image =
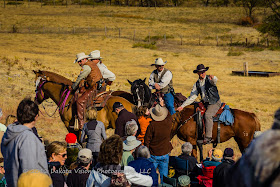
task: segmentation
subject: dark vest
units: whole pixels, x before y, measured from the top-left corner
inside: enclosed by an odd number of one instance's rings
[[[154,81],[157,83],[159,83],[166,72],[170,70],[167,69],[165,67],[160,77],[158,77],[158,72],[159,71],[155,70],[152,72],[157,76],[154,76]],[[170,82],[166,87],[165,87],[160,90],[161,92],[165,94],[170,92],[171,88],[173,88],[173,83],[172,78]]]
[[[205,97],[206,97],[208,101],[211,105],[216,103],[220,98],[217,87],[216,86],[211,84],[210,81],[209,77],[210,76],[206,75],[205,84],[205,90],[206,92]],[[201,96],[202,98],[202,94],[199,82],[199,79],[196,83],[196,85],[198,92]]]

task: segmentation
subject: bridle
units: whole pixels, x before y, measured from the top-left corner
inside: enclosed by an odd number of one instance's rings
[[[70,105],[71,98],[67,104],[66,106],[66,102],[70,94],[71,90],[70,91],[67,87],[63,92],[61,96],[56,109],[55,110],[52,115],[49,115],[46,111],[46,109],[42,102],[43,109],[44,107],[45,112],[49,117],[53,117],[57,110],[59,109],[59,111],[62,115],[64,111],[64,108]],[[35,101],[37,101],[38,95],[39,94],[41,94],[44,102],[44,97],[42,89],[45,84],[45,83],[49,82],[57,84],[62,85],[62,89],[64,88],[65,84],[55,82],[46,80],[46,79],[45,75],[44,77],[38,77],[35,83],[36,88],[35,91],[36,92]],[[44,115],[40,109],[41,114],[44,116]],[[65,97],[63,96],[65,95]],[[59,117],[58,115],[57,117]],[[64,97],[64,100],[63,98]]]

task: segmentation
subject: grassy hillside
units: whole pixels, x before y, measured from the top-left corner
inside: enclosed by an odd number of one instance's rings
[[[30,9],[25,5],[16,8],[12,7],[0,8],[0,74],[2,78],[0,82],[1,99],[0,106],[4,112],[4,118],[0,121],[4,124],[4,119],[8,114],[15,114],[16,108],[20,100],[27,96],[35,97],[34,75],[31,70],[45,70],[54,71],[72,80],[76,78],[80,69],[79,65],[73,63],[76,54],[82,52],[89,53],[94,50],[99,49],[105,65],[116,74],[117,78],[111,88],[115,90],[131,90],[127,80],[132,80],[148,77],[154,68],[149,65],[154,62],[155,58],[160,57],[168,61],[165,67],[172,71],[175,91],[188,96],[197,77],[192,71],[198,64],[202,63],[210,67],[208,73],[218,76],[218,87],[222,102],[226,102],[230,107],[256,113],[261,123],[263,131],[271,127],[274,113],[280,105],[280,96],[279,77],[272,77],[268,78],[235,76],[231,75],[232,70],[242,70],[244,61],[249,63],[249,70],[264,71],[280,71],[279,51],[272,51],[262,46],[258,47],[254,46],[244,47],[246,37],[249,45],[258,41],[264,45],[266,41],[260,33],[251,27],[242,27],[236,24],[243,15],[243,9],[238,7],[224,8],[209,7],[181,8],[156,8],[120,7],[81,7],[77,6],[65,7],[40,7],[40,4],[31,4]],[[41,115],[38,124],[38,132],[48,141],[63,140],[67,132],[59,118],[52,118]],[[179,154],[181,142],[175,138],[171,141],[175,147],[171,154]],[[48,114],[52,114],[56,107],[51,103],[44,103]],[[233,146],[237,152],[237,145],[232,141],[219,145],[222,149],[228,146]],[[258,11],[259,20],[263,15],[263,11]],[[112,130],[107,130],[108,134],[112,134]]]

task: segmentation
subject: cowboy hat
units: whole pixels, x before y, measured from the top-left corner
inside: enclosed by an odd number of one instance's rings
[[[202,71],[206,71],[210,68],[208,67],[204,68],[206,67],[202,64],[199,64],[196,69],[197,70],[193,70],[193,73],[202,72]]]
[[[156,59],[154,64],[151,64],[151,66],[156,65],[164,65],[168,62],[167,61],[163,62],[162,58],[158,58]]]
[[[123,150],[128,151],[132,150],[139,146],[142,142],[138,140],[137,141],[135,136],[128,136],[127,138],[123,143]]]
[[[92,51],[89,55],[89,59],[88,57],[89,60],[96,59],[102,59],[102,57],[100,57],[100,51],[98,50],[94,50],[96,51]]]
[[[85,55],[85,53],[79,53],[76,55],[77,59],[73,62],[75,63],[86,58],[90,58],[89,57],[88,55]]]
[[[165,107],[161,107],[158,103],[156,106],[150,109],[150,113],[152,118],[156,121],[160,121],[164,120],[167,116],[168,114],[168,109]]]

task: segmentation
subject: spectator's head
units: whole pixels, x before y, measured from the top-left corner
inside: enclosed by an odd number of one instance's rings
[[[146,158],[150,158],[150,153],[149,149],[145,146],[140,146],[137,150],[137,158],[141,157]]]
[[[17,120],[16,116],[12,115],[8,115],[6,119],[5,126],[7,126],[16,122]]]
[[[85,148],[83,149],[82,149],[79,151],[77,159],[78,159],[79,165],[86,166],[88,166],[92,160],[92,151],[89,149]]]
[[[124,109],[124,105],[123,107],[122,103],[118,102],[115,102],[113,105],[113,111],[111,112],[116,112],[118,115],[120,111]]]
[[[123,150],[123,142],[119,135],[113,135],[111,136],[105,140],[103,142],[100,147],[100,151],[98,157],[98,162],[99,162],[105,165],[109,165],[113,164],[117,165],[120,164],[122,158]]]
[[[168,113],[168,109],[165,107],[163,107],[159,104],[156,105],[156,106],[150,109],[150,113],[153,120],[158,121],[162,121],[167,117]]]
[[[178,183],[180,187],[186,187],[190,186],[190,181],[191,183],[190,177],[186,175],[180,175],[182,176],[178,177]]]
[[[253,139],[255,139],[263,133],[260,131],[255,131],[253,137]]]
[[[223,152],[219,149],[214,149],[213,153],[212,154],[212,160],[219,162],[221,161],[223,156]]]
[[[73,133],[68,133],[65,138],[65,141],[69,144],[77,143],[77,136]]]
[[[30,98],[25,98],[27,99],[22,100],[19,105],[17,109],[17,119],[21,125],[22,124],[31,123],[31,122],[35,121],[36,116],[38,115],[39,111],[38,105],[33,102]]]
[[[137,108],[136,115],[138,118],[142,116],[147,117],[149,113],[148,107],[146,106],[141,106]]]
[[[86,119],[89,121],[96,120],[97,118],[97,109],[94,107],[89,107],[86,112]]]
[[[274,116],[274,122],[272,126],[272,129],[278,129],[279,131],[280,127],[280,107],[276,112]]]
[[[188,155],[192,152],[193,147],[191,143],[189,142],[187,142],[183,144],[181,148],[183,153],[183,154]]]
[[[0,174],[5,174],[4,165],[4,159],[2,156],[0,159]]]
[[[67,157],[67,147],[66,143],[57,141],[55,141],[48,145],[47,150],[47,158],[48,158],[50,162],[60,162],[60,165],[64,165],[65,161]]]
[[[229,148],[226,148],[224,151],[223,158],[226,159],[232,159],[233,161],[234,157],[234,153],[233,149]]]
[[[137,132],[138,128],[137,122],[133,119],[132,120],[127,122],[125,128],[125,132],[126,136],[135,136]]]
[[[38,170],[32,169],[34,170],[30,170],[21,174],[18,180],[18,187],[37,187],[39,183],[41,187],[48,187],[52,186],[52,180],[48,175],[43,173]]]
[[[126,151],[130,151],[135,150],[140,144],[141,146],[141,141],[137,140],[135,136],[128,136],[127,138],[123,143],[123,149]]]

